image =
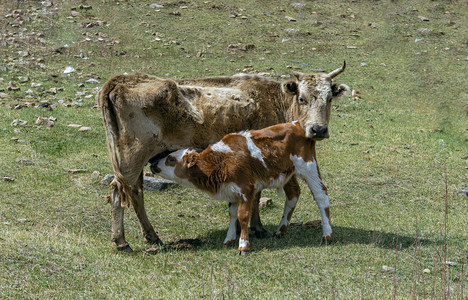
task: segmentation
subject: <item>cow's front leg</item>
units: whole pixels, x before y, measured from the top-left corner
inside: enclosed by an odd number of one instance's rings
[[[250,220],[251,208],[253,200],[253,195],[246,197],[239,197],[238,202],[237,217],[241,228],[241,232],[239,242],[238,254],[243,255],[247,253],[250,249],[248,231],[248,224]]]
[[[279,225],[275,233],[275,237],[282,237],[286,232],[289,226],[291,218],[297,203],[300,193],[300,187],[295,176],[294,176],[285,184],[284,189],[286,196],[286,200],[285,202],[283,216]]]
[[[226,238],[225,239],[223,243],[223,245],[228,246],[230,246],[234,244],[236,239],[236,231],[237,217],[238,203],[229,203],[229,207],[230,221],[229,227]]]
[[[148,243],[162,245],[162,242],[156,233],[147,216],[146,211],[144,206],[143,187],[143,173],[142,171],[136,183],[133,187],[132,192],[132,201],[131,201],[139,221],[143,237]]]
[[[111,239],[116,245],[118,250],[124,251],[129,253],[133,251],[125,239],[124,230],[123,217],[124,219],[124,208],[122,207],[117,186],[113,185],[111,192],[111,196],[112,202],[111,201],[112,209],[111,215],[112,221],[112,235]]]
[[[255,236],[258,238],[263,238],[272,237],[271,233],[266,230],[262,225],[259,213],[259,203],[261,195],[261,191],[260,191],[255,194],[254,200],[252,204],[252,210],[251,215],[250,226],[251,230],[255,232]]]

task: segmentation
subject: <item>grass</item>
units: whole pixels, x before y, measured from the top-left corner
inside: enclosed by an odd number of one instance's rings
[[[289,2],[265,1],[165,1],[162,9],[149,8],[152,1],[87,1],[92,10],[79,9],[80,1],[66,1],[44,8],[36,1],[1,2],[0,92],[5,93],[0,99],[0,176],[14,178],[12,182],[0,181],[0,298],[251,298],[255,299],[298,298],[396,299],[417,298],[466,298],[467,220],[467,200],[457,190],[467,189],[467,74],[466,30],[467,4],[462,1],[427,2],[423,1],[335,1],[307,1],[304,9],[295,9]],[[147,211],[162,240],[168,243],[188,238],[201,240],[201,245],[193,250],[158,249],[149,254],[150,245],[143,242],[135,214],[129,209],[125,215],[126,237],[136,252],[130,255],[117,252],[110,240],[110,207],[101,199],[108,194],[108,188],[91,176],[92,172],[111,173],[100,112],[94,108],[96,88],[114,74],[139,71],[163,77],[183,78],[233,74],[254,69],[281,81],[295,70],[310,72],[314,69],[332,70],[340,66],[344,59],[349,67],[336,79],[361,93],[360,99],[345,98],[336,102],[332,114],[330,139],[319,143],[318,158],[323,178],[329,190],[335,244],[325,247],[319,246],[321,230],[293,225],[284,238],[277,240],[252,238],[252,253],[245,257],[237,257],[235,249],[220,247],[227,229],[228,215],[225,203],[215,202],[202,194],[180,187],[145,195]],[[311,194],[304,187],[292,222],[304,222],[320,218]],[[274,198],[274,205],[261,211],[263,223],[272,232],[281,218],[283,201],[271,190],[264,195]],[[58,118],[51,129],[35,126],[38,116]],[[31,107],[14,109],[8,107],[46,101],[53,105],[53,110]],[[227,51],[229,44],[256,45],[252,51],[232,53]],[[73,123],[91,127],[91,131],[82,132],[66,126]],[[28,120],[28,125],[15,127],[10,125],[14,119]],[[66,66],[73,66],[77,71],[69,75],[62,73]],[[20,91],[7,90],[10,80],[20,87]],[[383,265],[396,268],[396,272],[382,272]],[[85,173],[70,174],[69,169],[87,169]],[[19,159],[31,160],[33,165],[18,164]],[[97,26],[87,28],[77,25],[95,22]],[[297,34],[286,33],[287,28],[299,29]],[[90,78],[101,80],[100,84],[85,82]],[[18,51],[28,51],[29,55],[22,58]],[[80,14],[71,18],[72,7]],[[294,17],[296,22],[289,22],[284,16]],[[446,265],[445,260],[457,263],[453,266]],[[20,76],[30,79],[22,84]],[[15,28],[15,20],[24,22]],[[26,142],[10,141],[14,137]],[[425,34],[421,28],[433,30]]]

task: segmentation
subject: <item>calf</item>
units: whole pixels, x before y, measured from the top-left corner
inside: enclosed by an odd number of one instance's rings
[[[229,201],[230,223],[224,245],[232,245],[236,238],[236,220],[239,221],[241,232],[239,242],[239,254],[243,254],[249,251],[248,223],[250,219],[253,203],[256,193],[266,188],[274,188],[283,189],[286,195],[283,217],[275,233],[280,238],[287,230],[300,193],[300,189],[295,174],[304,179],[307,183],[319,208],[322,217],[323,235],[322,240],[327,243],[331,241],[332,231],[330,224],[329,201],[326,188],[322,182],[316,160],[315,149],[316,141],[306,137],[306,133],[297,121],[276,125],[259,130],[246,131],[239,133],[228,134],[219,142],[210,146],[200,153],[186,149],[177,151],[155,162],[151,166],[152,172],[183,185],[200,190],[219,200]]]

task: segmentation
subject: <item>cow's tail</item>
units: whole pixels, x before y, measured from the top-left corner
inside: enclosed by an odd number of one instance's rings
[[[120,202],[122,207],[129,207],[132,197],[132,189],[124,175],[121,173],[120,166],[119,152],[116,143],[119,133],[119,129],[114,104],[115,104],[110,94],[119,83],[116,77],[106,83],[96,97],[98,102],[98,104],[101,109],[103,116],[103,120],[106,133],[107,144],[114,173],[114,178],[110,184],[111,198],[115,189],[118,191]]]

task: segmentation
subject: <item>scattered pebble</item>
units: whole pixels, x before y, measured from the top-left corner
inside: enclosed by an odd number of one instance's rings
[[[83,125],[75,124],[70,124],[66,126],[69,128],[81,128],[82,126]]]
[[[11,182],[15,180],[14,178],[10,177],[2,177],[2,180],[6,182]]]
[[[102,174],[98,171],[94,171],[91,175],[91,178],[99,178],[101,175]]]
[[[468,190],[459,190],[458,193],[459,194],[463,195],[468,197]]]
[[[271,198],[263,197],[261,199],[260,197],[259,204],[259,208],[264,208],[272,205],[272,203],[273,203]]]
[[[423,270],[423,273],[428,274],[432,273],[431,272],[430,270],[426,268],[426,269]]]
[[[382,266],[382,271],[385,272],[395,272],[395,268],[394,267],[390,267],[385,265]]]
[[[458,264],[456,262],[448,261],[444,262],[447,264],[445,265],[451,266],[455,266]]]
[[[24,120],[18,119],[16,119],[9,125],[14,126],[23,126],[27,125],[28,122]]]
[[[67,66],[63,72],[64,74],[68,74],[72,73],[76,71],[75,68],[74,68],[71,66]]]
[[[34,164],[31,160],[23,159],[19,159],[17,162],[19,163],[27,166],[28,165],[34,165]]]
[[[78,173],[83,173],[87,172],[87,169],[69,169],[68,172],[69,173],[73,174]]]
[[[87,127],[83,126],[77,131],[90,131],[93,129],[91,127]]]

